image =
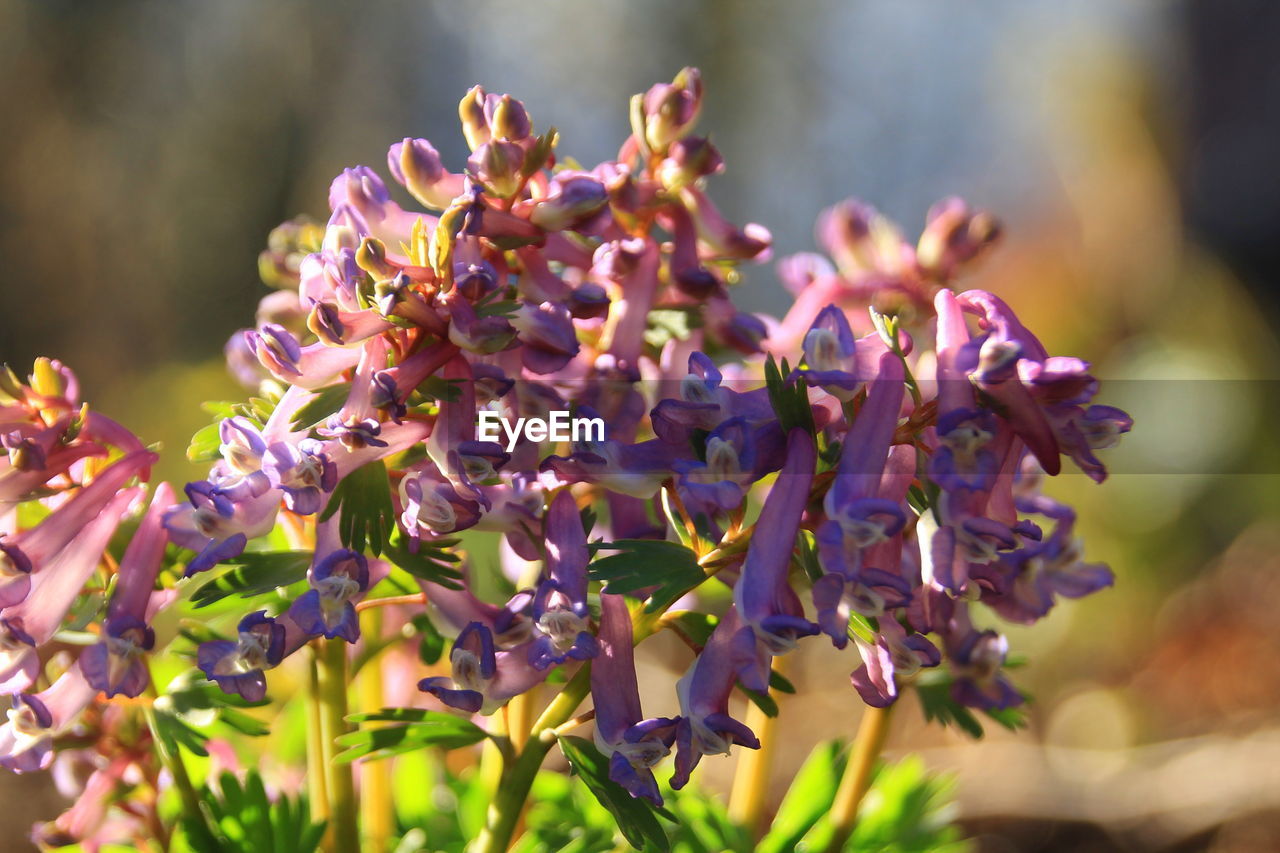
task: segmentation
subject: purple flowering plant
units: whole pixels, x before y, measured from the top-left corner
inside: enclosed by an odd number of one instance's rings
[[[452,171],[425,138],[390,145],[385,171],[355,166],[332,181],[327,224],[298,219],[274,230],[259,265],[271,292],[225,350],[231,371],[255,396],[210,407],[218,419],[194,437],[188,456],[212,463],[207,478],[178,490],[148,480],[157,455],[124,427],[83,404],[74,374],[57,360],[39,359],[27,380],[7,370],[0,386],[0,679],[13,707],[0,730],[0,764],[19,774],[52,767],[75,805],[33,832],[38,844],[206,850],[277,849],[300,850],[557,849],[565,812],[583,824],[579,849],[670,849],[693,817],[681,798],[702,758],[758,749],[775,731],[785,658],[800,643],[831,643],[848,657],[850,708],[865,706],[854,746],[819,746],[770,827],[761,822],[768,761],[744,758],[718,841],[726,849],[843,849],[857,841],[857,819],[894,706],[914,690],[928,716],[980,734],[982,716],[1016,728],[1028,698],[1012,680],[1001,622],[1036,623],[1062,598],[1080,598],[1114,583],[1105,565],[1083,562],[1071,509],[1040,491],[1066,460],[1100,483],[1107,472],[1098,454],[1132,426],[1124,411],[1092,402],[1099,387],[1083,360],[1052,355],[999,296],[957,284],[1000,235],[995,219],[955,198],[936,204],[914,244],[870,206],[847,200],[821,213],[816,232],[826,255],[798,254],[776,264],[794,304],[781,320],[740,311],[730,298],[742,266],[770,261],[769,231],[726,221],[706,191],[725,163],[709,139],[693,134],[704,96],[699,72],[689,69],[631,100],[630,131],[616,158],[588,168],[562,155],[555,128],[538,129],[520,101],[473,87],[458,109],[471,156]],[[434,755],[438,773],[416,781],[462,792],[472,814],[446,827],[394,803],[391,764]],[[303,723],[306,773],[240,771],[257,738],[285,719]],[[665,631],[688,647],[686,671],[667,691],[640,693],[634,646]],[[532,423],[559,411],[572,416],[575,433],[491,437],[480,422]],[[585,806],[538,773],[557,744],[592,799]],[[538,799],[560,802],[560,822],[540,818]]]

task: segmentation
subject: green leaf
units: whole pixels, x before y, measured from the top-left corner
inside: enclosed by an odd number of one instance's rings
[[[792,381],[789,376],[791,369],[785,357],[780,366],[774,361],[773,355],[769,355],[765,365],[765,373],[767,393],[772,407],[784,431],[788,433],[795,428],[805,429],[811,436],[815,434],[815,425],[806,385],[800,380]]]
[[[936,721],[945,726],[954,725],[976,740],[984,736],[983,726],[976,716],[966,707],[959,704],[952,697],[950,692],[951,680],[949,674],[932,672],[922,677],[915,684],[916,692],[920,700],[923,712],[927,721]]]
[[[352,388],[352,383],[341,383],[319,390],[314,398],[297,410],[291,420],[291,426],[296,430],[310,427],[326,419],[340,410],[348,398]]]
[[[763,693],[753,690],[738,682],[736,685],[739,690],[748,697],[753,704],[754,704],[769,717],[777,717],[779,712],[779,708],[776,701],[767,693]]]
[[[435,747],[450,750],[468,746],[479,742],[488,736],[485,731],[468,720],[448,713],[413,709],[386,709],[373,715],[357,715],[361,721],[379,722],[394,719],[403,720],[399,724],[365,729],[345,734],[336,739],[336,744],[348,748],[333,759],[341,763],[348,763],[358,759],[375,760],[428,747]]]
[[[340,510],[339,533],[344,546],[362,554],[367,547],[375,556],[379,556],[396,526],[389,481],[386,466],[380,459],[361,466],[349,474],[339,483],[319,520],[324,521],[332,517]]]
[[[193,435],[186,452],[188,460],[194,463],[208,463],[216,461],[221,457],[220,448],[221,443],[219,429],[221,423],[215,422],[201,428]]]
[[[461,559],[458,555],[447,550],[457,545],[460,539],[419,540],[417,552],[411,552],[398,528],[392,534],[383,549],[383,554],[389,562],[413,576],[453,589],[461,588],[461,573],[453,564],[459,563]]]
[[[603,550],[621,552],[594,560],[589,569],[590,578],[606,583],[604,591],[611,594],[633,592],[648,587],[657,587],[650,594],[646,604],[646,612],[653,612],[665,609],[707,578],[693,551],[679,543],[657,540],[624,540],[604,543],[593,543],[592,548],[597,553]]]
[[[306,551],[279,551],[275,552],[246,552],[229,561],[234,566],[196,590],[191,599],[195,607],[205,607],[232,595],[249,598],[267,593],[281,587],[287,587],[304,579],[314,555]]]
[[[579,737],[563,736],[559,740],[563,753],[575,771],[598,801],[613,815],[624,837],[636,849],[670,850],[670,843],[649,801],[633,796],[608,776],[608,761],[591,742]]]
[[[675,631],[688,645],[696,651],[700,651],[706,644],[719,621],[719,616],[692,611],[685,611],[670,619],[664,620],[668,627]]]
[[[258,772],[252,769],[246,772],[243,783],[232,773],[226,772],[218,779],[216,789],[207,786],[201,791],[203,815],[182,814],[179,825],[182,848],[202,853],[242,853],[246,850],[269,851],[273,853],[314,853],[318,850],[324,826],[310,822],[310,811],[305,800],[282,794],[274,798],[269,796]],[[206,819],[216,834],[211,834]]]
[[[414,616],[411,621],[414,627],[419,631],[420,637],[418,649],[419,660],[426,665],[436,664],[442,656],[446,643],[445,639],[428,616],[424,612]]]
[[[817,744],[793,779],[768,831],[757,847],[757,853],[788,853],[795,850],[798,842],[831,807],[848,755],[840,743],[834,740]]]

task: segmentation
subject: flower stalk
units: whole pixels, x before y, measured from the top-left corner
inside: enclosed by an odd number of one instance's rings
[[[326,836],[328,853],[358,853],[360,846],[358,819],[359,809],[355,790],[353,768],[349,763],[338,763],[335,758],[339,750],[336,739],[349,730],[345,717],[348,713],[346,643],[341,639],[321,640],[317,684],[321,714],[320,725],[326,789],[328,796],[330,822]]]
[[[889,735],[891,706],[881,708],[868,706],[865,711],[830,812],[830,816],[833,833],[826,853],[838,853],[852,833],[856,824],[858,809],[870,786],[876,763]]]

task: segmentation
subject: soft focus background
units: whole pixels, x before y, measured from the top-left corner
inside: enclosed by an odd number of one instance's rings
[[[1280,850],[1280,455],[1273,437],[1280,377],[1275,321],[1280,310],[1280,5],[1266,0],[1171,2],[992,0],[985,2],[569,2],[382,3],[0,0],[0,358],[22,370],[37,353],[61,357],[79,371],[88,400],[169,449],[166,475],[183,481],[197,474],[180,457],[188,436],[208,419],[197,403],[238,394],[220,364],[221,347],[232,330],[250,323],[260,295],[255,259],[271,226],[302,211],[324,218],[328,180],[346,165],[384,167],[386,145],[407,135],[429,136],[456,169],[465,157],[455,104],[473,82],[523,98],[538,125],[562,130],[562,152],[589,163],[611,156],[626,133],[626,98],[690,64],[702,67],[709,96],[703,118],[730,167],[711,189],[733,219],[768,224],[780,255],[812,248],[811,224],[819,209],[851,194],[877,205],[915,234],[931,201],[955,193],[999,214],[1007,225],[1005,245],[966,282],[1004,295],[1054,352],[1090,358],[1105,383],[1101,400],[1133,411],[1138,424],[1104,489],[1067,476],[1055,488],[1080,502],[1089,553],[1117,569],[1117,588],[1057,611],[1033,632],[1011,631],[1013,647],[1033,662],[1017,674],[1036,699],[1030,731],[976,743],[923,726],[913,698],[898,714],[890,752],[920,751],[933,768],[959,771],[958,815],[983,850]],[[848,660],[815,642],[791,668],[805,698],[783,702],[778,778],[790,773],[816,740],[854,731],[860,706],[847,681]],[[39,780],[3,778],[2,832],[10,840],[57,811]],[[737,299],[752,310],[782,312],[788,299],[768,267],[749,270]],[[646,676],[655,695],[671,690],[658,648]],[[707,761],[706,780],[726,782],[733,762]]]

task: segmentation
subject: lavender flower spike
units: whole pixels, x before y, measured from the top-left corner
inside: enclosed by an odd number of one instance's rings
[[[529,651],[529,661],[537,669],[542,670],[570,659],[583,660],[595,657],[600,649],[596,640],[589,630],[587,602],[587,566],[589,559],[586,536],[576,504],[566,488],[558,493],[549,507],[545,521],[547,556],[547,571],[536,592],[533,604],[536,637]]]
[[[808,502],[816,461],[816,452],[812,437],[803,429],[793,429],[788,438],[785,463],[762,509],[756,528],[761,535],[752,537],[740,578],[734,589],[735,606],[747,627],[734,642],[751,658],[739,676],[747,687],[764,692],[768,687],[770,657],[792,650],[800,637],[818,634],[818,626],[804,618],[802,604],[788,582],[788,572],[797,534]]]
[[[678,718],[643,719],[634,663],[632,622],[625,600],[622,595],[602,594],[599,635],[600,653],[592,666],[591,683],[596,725],[595,740],[603,754],[610,756],[610,778],[624,787],[635,797],[643,797],[660,806],[663,801],[651,768],[667,755],[674,741]]]
[[[173,491],[166,482],[157,488],[148,512],[130,543],[121,561],[103,629],[103,641],[82,651],[80,666],[89,685],[105,693],[108,698],[118,695],[137,697],[145,690],[150,678],[144,655],[154,647],[155,635],[146,622],[148,604],[162,563],[167,537],[163,524],[163,513],[174,501]]]

